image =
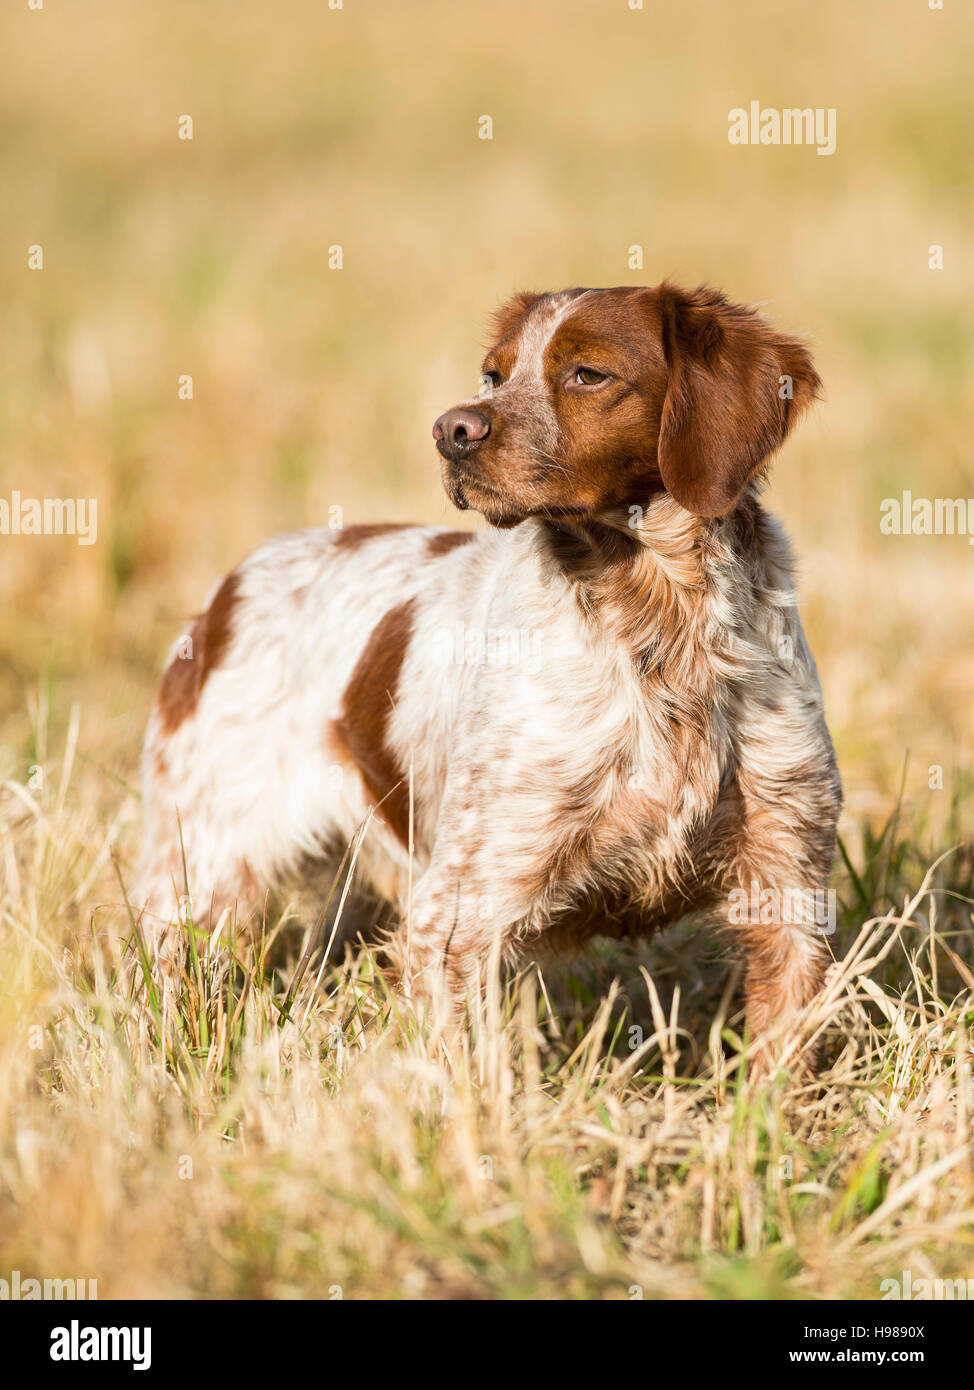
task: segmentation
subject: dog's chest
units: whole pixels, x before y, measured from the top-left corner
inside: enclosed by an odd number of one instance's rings
[[[565,665],[558,685],[536,693],[535,711],[518,742],[519,789],[545,810],[536,820],[545,830],[537,849],[547,856],[553,878],[573,882],[607,882],[623,876],[639,897],[652,896],[652,886],[677,877],[691,844],[714,813],[731,747],[722,703],[708,673],[692,690],[665,679],[659,670],[616,650]]]
[[[569,883],[589,877],[659,877],[661,864],[676,866],[716,805],[729,744],[716,667],[689,627],[680,633],[676,651],[650,640],[635,650],[595,614],[583,614],[573,589],[537,577],[529,566],[503,584],[491,584],[488,603],[482,595],[465,595],[463,620],[451,626],[453,662],[437,663],[431,639],[416,650],[416,678],[401,690],[395,723],[411,753],[421,804],[421,840],[429,846],[444,836],[483,846],[484,855],[517,864],[517,877]]]
[[[657,671],[634,667],[627,684],[628,713],[615,738],[615,753],[601,762],[605,778],[601,817],[610,840],[620,838],[634,842],[645,851],[678,855],[716,806],[729,743],[723,709],[716,688],[682,689],[665,681]]]

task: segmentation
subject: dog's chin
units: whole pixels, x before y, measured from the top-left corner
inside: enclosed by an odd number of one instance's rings
[[[484,517],[488,524],[497,529],[511,529],[517,526],[525,519],[525,515],[521,513],[510,513],[493,510],[483,506],[477,508]]]
[[[443,480],[445,489],[452,503],[460,510],[473,510],[479,512],[488,524],[498,529],[511,529],[524,520],[527,513],[517,508],[512,501],[472,479],[467,478],[461,479],[454,474],[447,474]]]

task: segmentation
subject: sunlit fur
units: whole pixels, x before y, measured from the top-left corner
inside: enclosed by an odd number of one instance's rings
[[[593,291],[550,297],[524,296],[503,328],[513,370],[490,404],[498,423],[490,498],[481,504],[476,483],[463,486],[464,500],[501,524],[468,540],[422,527],[304,532],[268,542],[234,571],[232,614],[220,614],[219,656],[187,701],[174,654],[148,729],[145,752],[145,845],[137,900],[159,943],[173,942],[185,863],[195,919],[259,902],[264,890],[348,842],[372,811],[358,866],[377,891],[399,905],[403,923],[388,943],[394,967],[418,989],[437,977],[459,999],[492,954],[515,957],[541,940],[578,944],[589,935],[641,933],[694,910],[726,922],[733,889],[816,892],[828,883],[841,793],[816,673],[795,605],[791,555],[781,528],[760,506],[754,474],[768,451],[751,449],[745,477],[707,478],[707,488],[736,489],[722,515],[698,515],[680,504],[659,475],[656,438],[634,440],[617,463],[602,457],[597,489],[583,460],[552,478],[553,493],[523,488],[515,472],[533,448],[570,460],[573,447],[544,355],[585,304],[591,340]],[[731,926],[745,952],[750,1026],[761,1033],[807,1004],[821,983],[827,950],[814,926],[789,921]],[[664,296],[682,293],[663,286],[652,304],[632,302],[633,334],[649,337],[641,378],[617,393],[660,429],[675,371],[658,327]],[[714,313],[717,337],[731,355],[740,321],[765,362],[800,348],[722,298],[683,298],[674,312]],[[777,412],[778,404],[725,399],[699,407],[741,423]],[[578,499],[579,517],[551,520],[547,502]],[[733,359],[731,375],[743,392],[757,379]],[[713,361],[709,345],[693,369],[704,383]],[[506,633],[506,661],[485,640]],[[782,411],[781,439],[794,418]]]

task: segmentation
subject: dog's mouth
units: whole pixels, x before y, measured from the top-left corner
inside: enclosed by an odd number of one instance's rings
[[[540,517],[550,522],[571,525],[583,524],[592,519],[592,511],[588,506],[552,503],[546,504],[539,499],[534,505],[524,503],[501,491],[464,468],[462,464],[443,469],[443,483],[448,496],[458,510],[473,510],[479,512],[490,525],[498,529],[511,529],[530,517]]]
[[[474,510],[481,513],[489,524],[502,528],[509,528],[518,524],[528,514],[510,498],[492,485],[485,482],[471,470],[466,469],[461,462],[443,469],[443,483],[448,496],[458,510]]]

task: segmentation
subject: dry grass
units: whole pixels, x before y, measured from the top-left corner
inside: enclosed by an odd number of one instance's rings
[[[825,1035],[828,1063],[819,1086],[783,1073],[759,1089],[746,1082],[735,981],[711,941],[685,926],[636,952],[605,948],[567,970],[550,962],[493,988],[464,1042],[419,1026],[404,998],[389,994],[366,949],[332,966],[317,953],[288,1005],[297,953],[272,950],[277,921],[258,943],[215,942],[190,960],[175,1006],[120,966],[131,930],[113,880],[112,846],[90,774],[73,781],[71,744],[46,789],[35,797],[9,784],[2,805],[5,858],[3,1010],[0,1044],[0,1266],[60,1277],[97,1278],[100,1296],[355,1297],[878,1297],[880,1280],[901,1272],[962,1278],[970,1271],[974,1221],[972,1034],[974,1018],[973,856],[961,848],[920,875],[915,848],[892,824],[845,881],[835,968],[802,1036]],[[90,934],[78,930],[94,900]]]
[[[971,11],[899,0],[823,0],[814,13],[761,0],[524,4],[410,6],[359,0],[334,13],[316,1],[48,4],[10,11],[0,63],[0,294],[10,351],[0,378],[0,494],[98,497],[99,544],[0,536],[0,1270],[97,1277],[103,1295],[258,1294],[609,1296],[875,1295],[887,1274],[971,1271],[972,779],[970,692],[974,678],[974,591],[964,537],[881,537],[878,504],[906,487],[923,496],[967,496],[974,407],[969,239]],[[280,1015],[301,943],[208,956],[164,1019],[118,975],[127,925],[109,846],[127,876],[137,840],[137,746],[164,649],[215,578],[274,530],[319,523],[338,505],[348,520],[415,519],[456,524],[438,485],[428,425],[474,382],[486,312],[513,287],[650,283],[663,276],[717,283],[810,335],[828,398],[778,461],[768,502],[796,540],[805,613],[847,790],[836,979],[808,1029],[825,1029],[828,1064],[821,1091],[788,1078],[755,1093],[734,1061],[740,1002],[716,943],[684,925],[639,952],[605,948],[514,981],[463,1049],[443,1049],[381,990],[366,952],[307,976],[286,1021]],[[838,108],[838,152],[729,147],[727,111],[750,100]],[[26,248],[44,245],[44,272],[26,270]],[[945,270],[927,269],[929,244],[945,246]],[[195,116],[195,140],[176,140],[181,114]],[[476,139],[480,114],[494,116],[494,141]],[[343,244],[344,270],[327,269],[330,244]],[[194,400],[176,396],[184,372],[194,375]]]

